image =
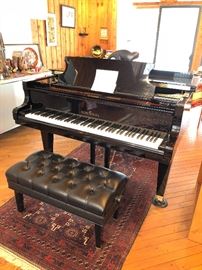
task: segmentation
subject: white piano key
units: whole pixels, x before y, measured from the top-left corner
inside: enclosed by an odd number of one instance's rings
[[[115,125],[111,122],[103,120],[94,127],[93,125],[98,119],[89,118],[84,115],[79,122],[80,115],[75,115],[70,113],[68,114],[63,114],[67,116],[63,119],[60,119],[60,116],[58,115],[54,117],[54,112],[50,112],[48,115],[45,110],[44,112],[37,111],[36,113],[29,113],[24,116],[26,117],[35,120],[55,125],[85,132],[101,136],[110,138],[121,141],[126,142],[137,145],[148,147],[154,149],[158,149],[163,140],[166,134],[162,134],[158,131],[150,132],[150,130],[143,128],[138,128],[134,129],[133,134],[128,131],[132,129],[126,125],[123,125],[113,130],[108,127]],[[59,117],[59,119],[56,118]]]

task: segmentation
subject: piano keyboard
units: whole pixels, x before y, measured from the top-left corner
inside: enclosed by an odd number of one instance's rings
[[[154,130],[138,127],[131,126],[119,123],[116,123],[100,119],[91,118],[86,116],[69,113],[57,112],[51,110],[47,110],[43,111],[39,110],[37,111],[26,114],[25,113],[25,117],[31,119],[46,123],[52,124],[61,127],[69,128],[75,130],[81,131],[97,135],[110,138],[121,141],[154,149],[158,149],[167,133]]]

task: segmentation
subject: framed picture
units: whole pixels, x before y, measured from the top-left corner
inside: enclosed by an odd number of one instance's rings
[[[108,29],[106,28],[100,28],[100,39],[108,40],[106,39],[108,39]]]
[[[74,7],[67,6],[63,5],[61,5],[61,27],[75,28],[75,12],[76,12]]]
[[[46,28],[47,42],[47,46],[57,46],[57,36],[56,19],[56,15],[51,13],[50,12],[47,16],[46,23]]]

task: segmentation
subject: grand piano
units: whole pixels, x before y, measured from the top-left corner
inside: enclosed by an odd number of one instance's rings
[[[155,87],[148,80],[148,75],[151,69],[151,65],[142,62],[91,58],[85,57],[65,57],[66,69],[62,74],[54,74],[48,78],[24,82],[23,87],[25,94],[24,103],[13,110],[13,116],[17,124],[34,128],[40,130],[44,149],[49,151],[53,151],[54,139],[55,134],[87,142],[91,145],[90,156],[90,162],[95,163],[95,154],[96,144],[104,148],[104,166],[109,167],[110,153],[111,149],[128,153],[137,156],[158,161],[159,165],[158,170],[156,194],[153,200],[153,204],[160,207],[167,207],[167,202],[164,195],[175,146],[179,134],[184,107],[187,97],[182,94],[172,97],[172,92],[168,95],[160,96],[155,93]]]

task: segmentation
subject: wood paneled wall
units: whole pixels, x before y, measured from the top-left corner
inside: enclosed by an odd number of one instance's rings
[[[57,28],[57,35],[58,45],[54,47],[48,47],[46,41],[46,32],[45,21],[37,20],[32,20],[32,30],[33,42],[40,44],[43,62],[46,67],[50,69],[65,69],[64,57],[67,55],[77,56],[86,56],[91,55],[91,48],[95,45],[99,45],[108,50],[115,50],[116,44],[116,0],[48,0],[48,12],[56,14]],[[75,28],[65,28],[60,25],[60,5],[66,5],[74,7],[76,10],[76,24]],[[108,29],[108,40],[100,40],[100,28],[104,28],[103,27]],[[84,31],[89,35],[81,36],[78,33],[84,32]]]
[[[116,50],[116,26],[117,4],[117,0],[48,0],[48,12],[56,14],[57,26],[57,35],[58,45],[54,47],[48,47],[46,41],[46,32],[45,21],[37,20],[32,20],[32,28],[33,42],[40,44],[43,62],[45,67],[49,69],[65,69],[64,57],[67,55],[78,56],[86,56],[91,55],[91,49],[94,45],[98,45],[107,50]],[[60,27],[60,5],[68,5],[76,8],[76,29]],[[192,66],[192,70],[197,70],[198,66],[201,65],[202,57],[202,11],[201,13],[198,33],[197,36],[197,41],[195,45]],[[162,5],[179,5],[175,0],[162,0],[161,3],[153,3],[155,4],[147,3],[137,4],[140,8],[157,6]],[[108,39],[104,40],[100,38],[100,28],[108,28]],[[180,5],[202,4],[202,1],[198,2],[191,1],[189,2],[181,2]],[[78,34],[84,31],[89,35],[83,36]]]

